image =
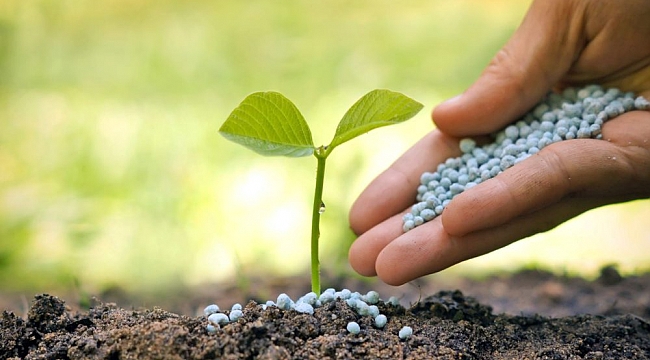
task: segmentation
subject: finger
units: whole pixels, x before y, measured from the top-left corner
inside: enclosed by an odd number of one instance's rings
[[[479,78],[466,92],[439,105],[432,111],[432,117],[439,129],[448,134],[459,137],[490,133],[506,125],[522,115],[543,97],[567,72],[584,42],[582,38],[583,12],[580,8],[584,2],[558,0],[534,1],[519,28],[507,43],[495,56]]]
[[[648,188],[650,161],[648,140],[650,136],[650,113],[637,111],[625,114],[605,124],[603,128],[603,138],[609,140],[583,139],[557,142],[545,148],[537,154],[508,169],[494,178],[480,184],[454,198],[441,215],[443,226],[449,234],[459,236],[483,229],[491,228],[505,223],[523,214],[531,212],[557,202],[568,196],[601,196],[624,195],[630,199],[638,198]]]
[[[420,179],[423,172],[435,170],[438,164],[450,157],[454,157],[460,155],[458,139],[445,135],[438,131],[432,131],[418,142],[397,160],[386,170],[369,184],[352,206],[349,217],[350,225],[355,234],[361,234],[388,218],[404,210],[415,202]]]
[[[377,276],[375,266],[376,260],[379,254],[390,242],[404,234],[402,228],[402,214],[400,213],[391,217],[360,235],[353,243],[349,250],[348,259],[351,266],[358,274],[365,276]]]
[[[599,198],[573,198],[550,206],[537,212],[519,217],[511,222],[501,226],[472,233],[462,237],[452,236],[447,233],[438,219],[409,231],[393,241],[389,242],[378,255],[375,264],[376,273],[381,280],[391,285],[400,285],[420,277],[437,272],[461,262],[490,252],[531,235],[549,230],[570,218],[574,217],[587,210],[604,204],[607,200]]]

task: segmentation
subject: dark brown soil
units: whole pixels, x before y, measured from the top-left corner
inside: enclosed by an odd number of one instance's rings
[[[126,309],[113,304],[96,301],[88,311],[71,310],[60,298],[48,295],[36,295],[25,317],[6,310],[2,315],[0,330],[0,359],[275,359],[513,359],[649,359],[650,352],[650,275],[621,278],[613,268],[605,268],[600,279],[590,282],[581,279],[555,276],[541,272],[524,272],[508,277],[495,277],[480,282],[460,281],[457,286],[480,300],[464,295],[460,290],[439,291],[407,308],[380,303],[380,311],[390,319],[384,329],[374,328],[371,318],[359,316],[341,300],[318,308],[313,316],[271,307],[265,310],[252,300],[244,307],[244,317],[223,327],[213,334],[206,332],[206,316],[179,315],[156,307],[148,309]],[[361,334],[354,335],[345,331],[348,321],[357,321],[361,326]],[[399,331],[405,324],[413,328],[413,335],[406,341],[398,337]]]

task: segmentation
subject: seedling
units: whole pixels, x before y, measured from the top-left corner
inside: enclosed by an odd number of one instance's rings
[[[316,147],[313,143],[311,132],[303,116],[294,104],[280,93],[274,92],[257,92],[246,97],[238,107],[234,109],[219,131],[226,138],[265,156],[278,156],[299,157],[313,155],[317,158],[317,169],[312,216],[311,243],[311,277],[312,291],[320,295],[320,270],[319,257],[320,217],[325,208],[322,198],[325,167],[326,159],[334,148],[358,136],[376,128],[402,122],[411,118],[421,110],[423,105],[402,94],[386,90],[373,90],[357,101],[345,114],[339,123],[334,136],[329,145]]]

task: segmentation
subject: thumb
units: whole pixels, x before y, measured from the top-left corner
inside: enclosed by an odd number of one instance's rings
[[[433,111],[432,117],[438,128],[446,134],[459,137],[480,135],[489,133],[505,126],[524,114],[564,77],[584,45],[583,30],[584,16],[583,1],[551,0],[537,0],[532,4],[521,25],[504,47],[498,52],[476,82],[462,94],[438,105]]]

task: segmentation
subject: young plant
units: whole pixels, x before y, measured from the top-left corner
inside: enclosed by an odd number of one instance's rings
[[[313,154],[317,160],[317,171],[312,216],[311,243],[311,274],[312,292],[320,294],[319,246],[320,228],[320,216],[324,209],[322,198],[325,166],[326,159],[334,148],[358,136],[378,127],[399,123],[409,119],[420,111],[423,105],[402,94],[386,90],[373,90],[357,101],[345,114],[338,125],[334,137],[329,145],[315,147],[309,127],[302,115],[294,104],[280,93],[274,92],[257,92],[246,97],[238,107],[234,109],[219,131],[227,139],[242,145],[262,155],[275,156],[301,157]]]

